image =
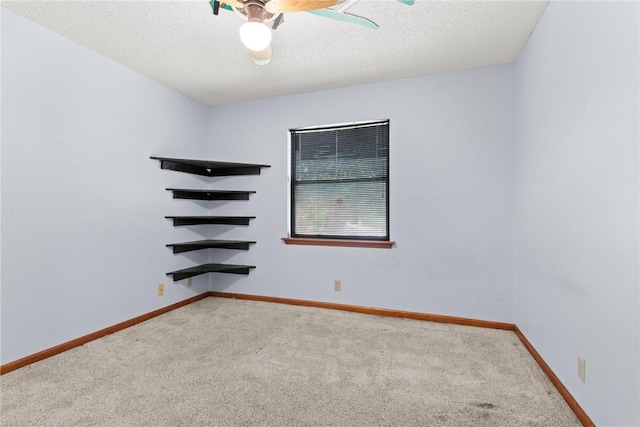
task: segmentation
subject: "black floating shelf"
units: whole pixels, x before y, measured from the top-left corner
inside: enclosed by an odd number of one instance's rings
[[[176,281],[203,274],[210,273],[226,273],[248,275],[251,269],[256,268],[254,266],[209,263],[185,269],[174,271],[166,274],[172,276],[173,280]]]
[[[174,254],[198,250],[205,249],[226,249],[245,250],[249,250],[249,245],[257,243],[254,241],[246,241],[224,240],[204,240],[171,244],[165,245],[172,248]]]
[[[244,175],[259,175],[262,168],[270,167],[270,165],[239,163],[199,160],[170,158],[151,156],[151,159],[159,160],[161,168],[205,176],[221,176]]]
[[[249,221],[255,218],[255,216],[166,216],[165,218],[173,220],[173,226],[194,225],[214,224],[233,225],[249,225]]]
[[[173,191],[173,199],[183,199],[206,200],[249,200],[249,195],[257,192],[253,191],[237,191],[215,190],[189,189],[185,189],[167,188],[168,191]]]

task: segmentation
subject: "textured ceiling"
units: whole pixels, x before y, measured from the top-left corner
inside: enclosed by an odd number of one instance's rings
[[[448,1],[416,0],[414,5],[408,6],[393,0],[360,0],[348,11],[376,22],[381,28],[374,30],[302,12],[286,14],[282,25],[273,32],[273,59],[266,67],[254,64],[239,39],[238,28],[245,21],[233,12],[224,10],[214,17],[207,0],[194,1],[2,1],[4,6],[66,37],[209,106],[338,87],[511,62],[516,58],[546,7],[548,1]]]

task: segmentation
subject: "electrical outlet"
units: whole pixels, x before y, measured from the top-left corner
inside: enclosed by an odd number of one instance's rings
[[[580,357],[578,357],[578,363],[577,374],[581,381],[585,383],[585,376],[586,362]]]
[[[334,291],[341,291],[341,280],[334,280]]]
[[[157,295],[159,296],[163,296],[164,294],[164,284],[159,284],[157,288]]]
[[[189,277],[187,283],[187,287],[192,287],[192,277]]]

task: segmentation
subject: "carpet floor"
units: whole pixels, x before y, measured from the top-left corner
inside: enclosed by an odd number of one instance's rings
[[[250,301],[208,298],[0,377],[1,426],[416,426],[581,426],[578,420],[513,332]]]

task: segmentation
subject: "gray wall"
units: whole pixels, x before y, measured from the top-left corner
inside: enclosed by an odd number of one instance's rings
[[[515,66],[516,132],[515,176],[516,300],[515,321],[549,365],[598,425],[640,425],[639,283],[639,170],[639,10],[637,2],[551,2]],[[576,375],[578,355],[586,360],[586,382],[582,383]]]
[[[259,242],[247,253],[233,257],[234,261],[252,263],[258,267],[248,278],[212,277],[212,290],[316,300],[513,322],[512,245],[512,81],[511,66],[506,65],[271,99],[212,108],[209,117],[212,157],[228,160],[265,162],[273,167],[245,187],[259,190],[248,206],[228,205],[217,210],[222,213],[241,211],[258,217],[247,230],[228,230],[226,237],[253,237]],[[285,245],[280,239],[287,235],[288,128],[338,123],[372,119],[390,119],[390,233],[398,246],[390,250],[375,249],[297,246]],[[333,292],[334,279],[342,279],[342,292]]]
[[[208,278],[197,279],[191,288],[167,285],[165,297],[156,297],[157,283],[171,284],[164,272],[194,263],[183,257],[173,257],[164,244],[195,234],[188,230],[175,230],[163,216],[172,212],[188,211],[191,207],[173,200],[164,187],[198,181],[186,174],[160,170],[158,162],[147,158],[154,154],[176,154],[207,156],[206,131],[206,107],[79,46],[4,9],[2,15],[2,301],[1,361],[6,363],[208,290]]]
[[[2,245],[1,243],[3,234],[2,233],[2,199],[1,195],[2,183],[2,83],[2,47],[3,31],[0,30],[0,363],[2,363],[2,341],[1,337],[2,333],[2,309],[3,305],[2,300],[2,250]],[[4,8],[0,7],[0,24],[2,21],[2,16]]]

